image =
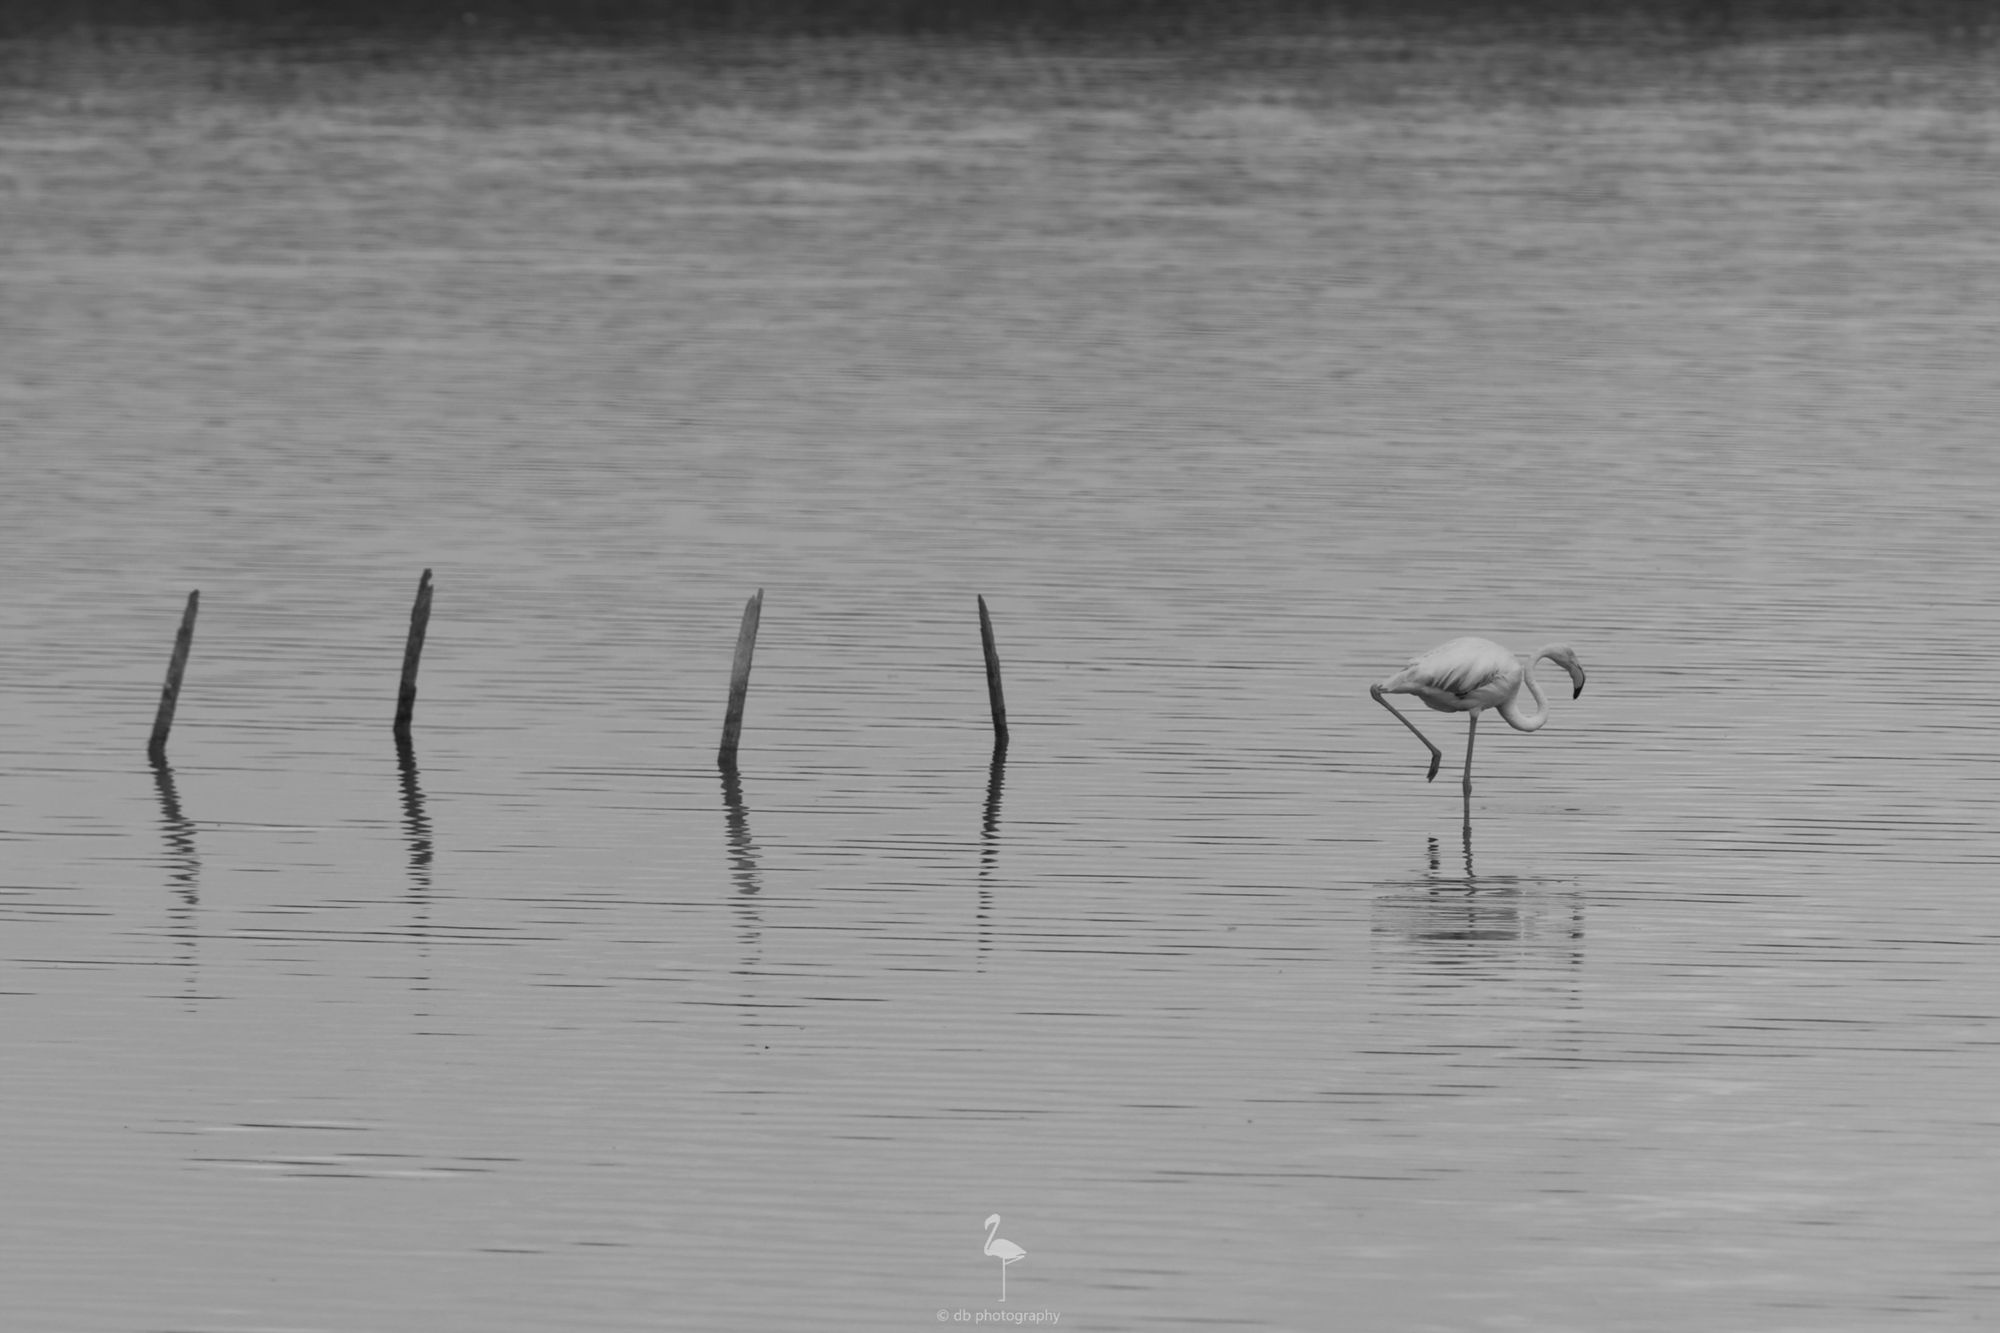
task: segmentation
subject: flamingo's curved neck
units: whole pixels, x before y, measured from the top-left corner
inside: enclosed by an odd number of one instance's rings
[[[985,1248],[985,1252],[990,1254],[995,1236],[997,1233],[998,1219],[988,1224]]]
[[[1538,653],[1524,662],[1523,683],[1534,701],[1535,712],[1524,715],[1519,706],[1519,693],[1496,706],[1503,719],[1514,729],[1525,732],[1535,732],[1545,725],[1548,717],[1548,707],[1546,698],[1535,680],[1534,667],[1544,654]]]

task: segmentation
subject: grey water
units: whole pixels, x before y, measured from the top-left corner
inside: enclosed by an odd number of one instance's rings
[[[2000,1316],[2000,744],[1996,404],[2000,404],[2000,62],[1915,41],[1835,39],[1652,52],[1265,50],[1259,58],[866,43],[490,53],[404,62],[75,46],[13,65],[0,112],[0,1025],[7,1322],[40,1330],[899,1329],[1053,1316],[1062,1328],[1721,1330],[1978,1328]],[[1455,780],[1465,723],[1423,713],[1445,773],[1365,693],[1413,654],[1459,634],[1576,646],[1591,682],[1534,736],[1483,726],[1468,824]],[[738,773],[713,764],[738,615],[766,591]],[[410,601],[427,566],[437,586],[409,753],[389,733]],[[182,601],[203,601],[166,769],[143,754]],[[992,606],[1013,732],[1003,763],[992,752],[974,596]],[[1005,1269],[982,1251],[990,1213],[1027,1257]]]

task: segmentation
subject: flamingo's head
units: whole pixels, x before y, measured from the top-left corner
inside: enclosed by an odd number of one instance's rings
[[[982,1225],[988,1227],[997,1227],[1001,1219],[999,1214],[993,1214],[988,1217]]]
[[[1549,659],[1564,669],[1573,681],[1574,687],[1573,698],[1581,696],[1586,680],[1585,673],[1574,650],[1567,645],[1557,644],[1542,649],[1536,656]]]

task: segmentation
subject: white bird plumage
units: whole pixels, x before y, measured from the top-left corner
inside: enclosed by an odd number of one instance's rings
[[[1006,1267],[1026,1256],[1026,1251],[1020,1246],[1006,1239],[997,1238],[997,1229],[1001,1219],[999,1214],[992,1214],[983,1223],[988,1232],[983,1251],[986,1255],[999,1259],[1001,1264],[1001,1302],[1006,1301]]]
[[[1470,802],[1472,753],[1479,713],[1493,707],[1510,726],[1525,733],[1541,729],[1548,717],[1547,701],[1534,678],[1534,665],[1545,657],[1563,668],[1574,682],[1573,698],[1581,695],[1586,675],[1573,649],[1563,644],[1546,645],[1524,660],[1495,642],[1477,637],[1460,637],[1413,658],[1403,670],[1369,688],[1371,696],[1401,721],[1430,751],[1432,758],[1427,781],[1435,779],[1443,754],[1385,695],[1399,693],[1413,695],[1434,711],[1467,713],[1470,723],[1462,790]],[[1535,712],[1522,713],[1517,696],[1524,683],[1535,704]]]

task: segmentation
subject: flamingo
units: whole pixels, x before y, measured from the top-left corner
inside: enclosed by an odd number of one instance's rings
[[[1444,712],[1466,712],[1469,720],[1467,749],[1462,788],[1469,810],[1473,745],[1480,712],[1494,707],[1511,727],[1524,732],[1538,731],[1548,719],[1547,701],[1535,680],[1533,667],[1543,657],[1562,667],[1574,682],[1573,698],[1581,695],[1586,675],[1573,649],[1560,643],[1543,647],[1525,661],[1497,643],[1478,637],[1459,637],[1412,659],[1400,673],[1370,686],[1370,695],[1399,719],[1432,753],[1427,782],[1436,778],[1443,754],[1385,695],[1396,693],[1412,694],[1431,709]],[[1517,707],[1518,692],[1524,683],[1534,701],[1536,711],[1526,715]]]
[[[1006,1270],[1008,1266],[1024,1257],[1026,1252],[1022,1247],[1008,1240],[995,1238],[1001,1215],[993,1214],[988,1217],[984,1224],[988,1232],[983,1251],[986,1255],[1000,1259],[1002,1280],[1000,1300],[1004,1303],[1006,1299]]]

